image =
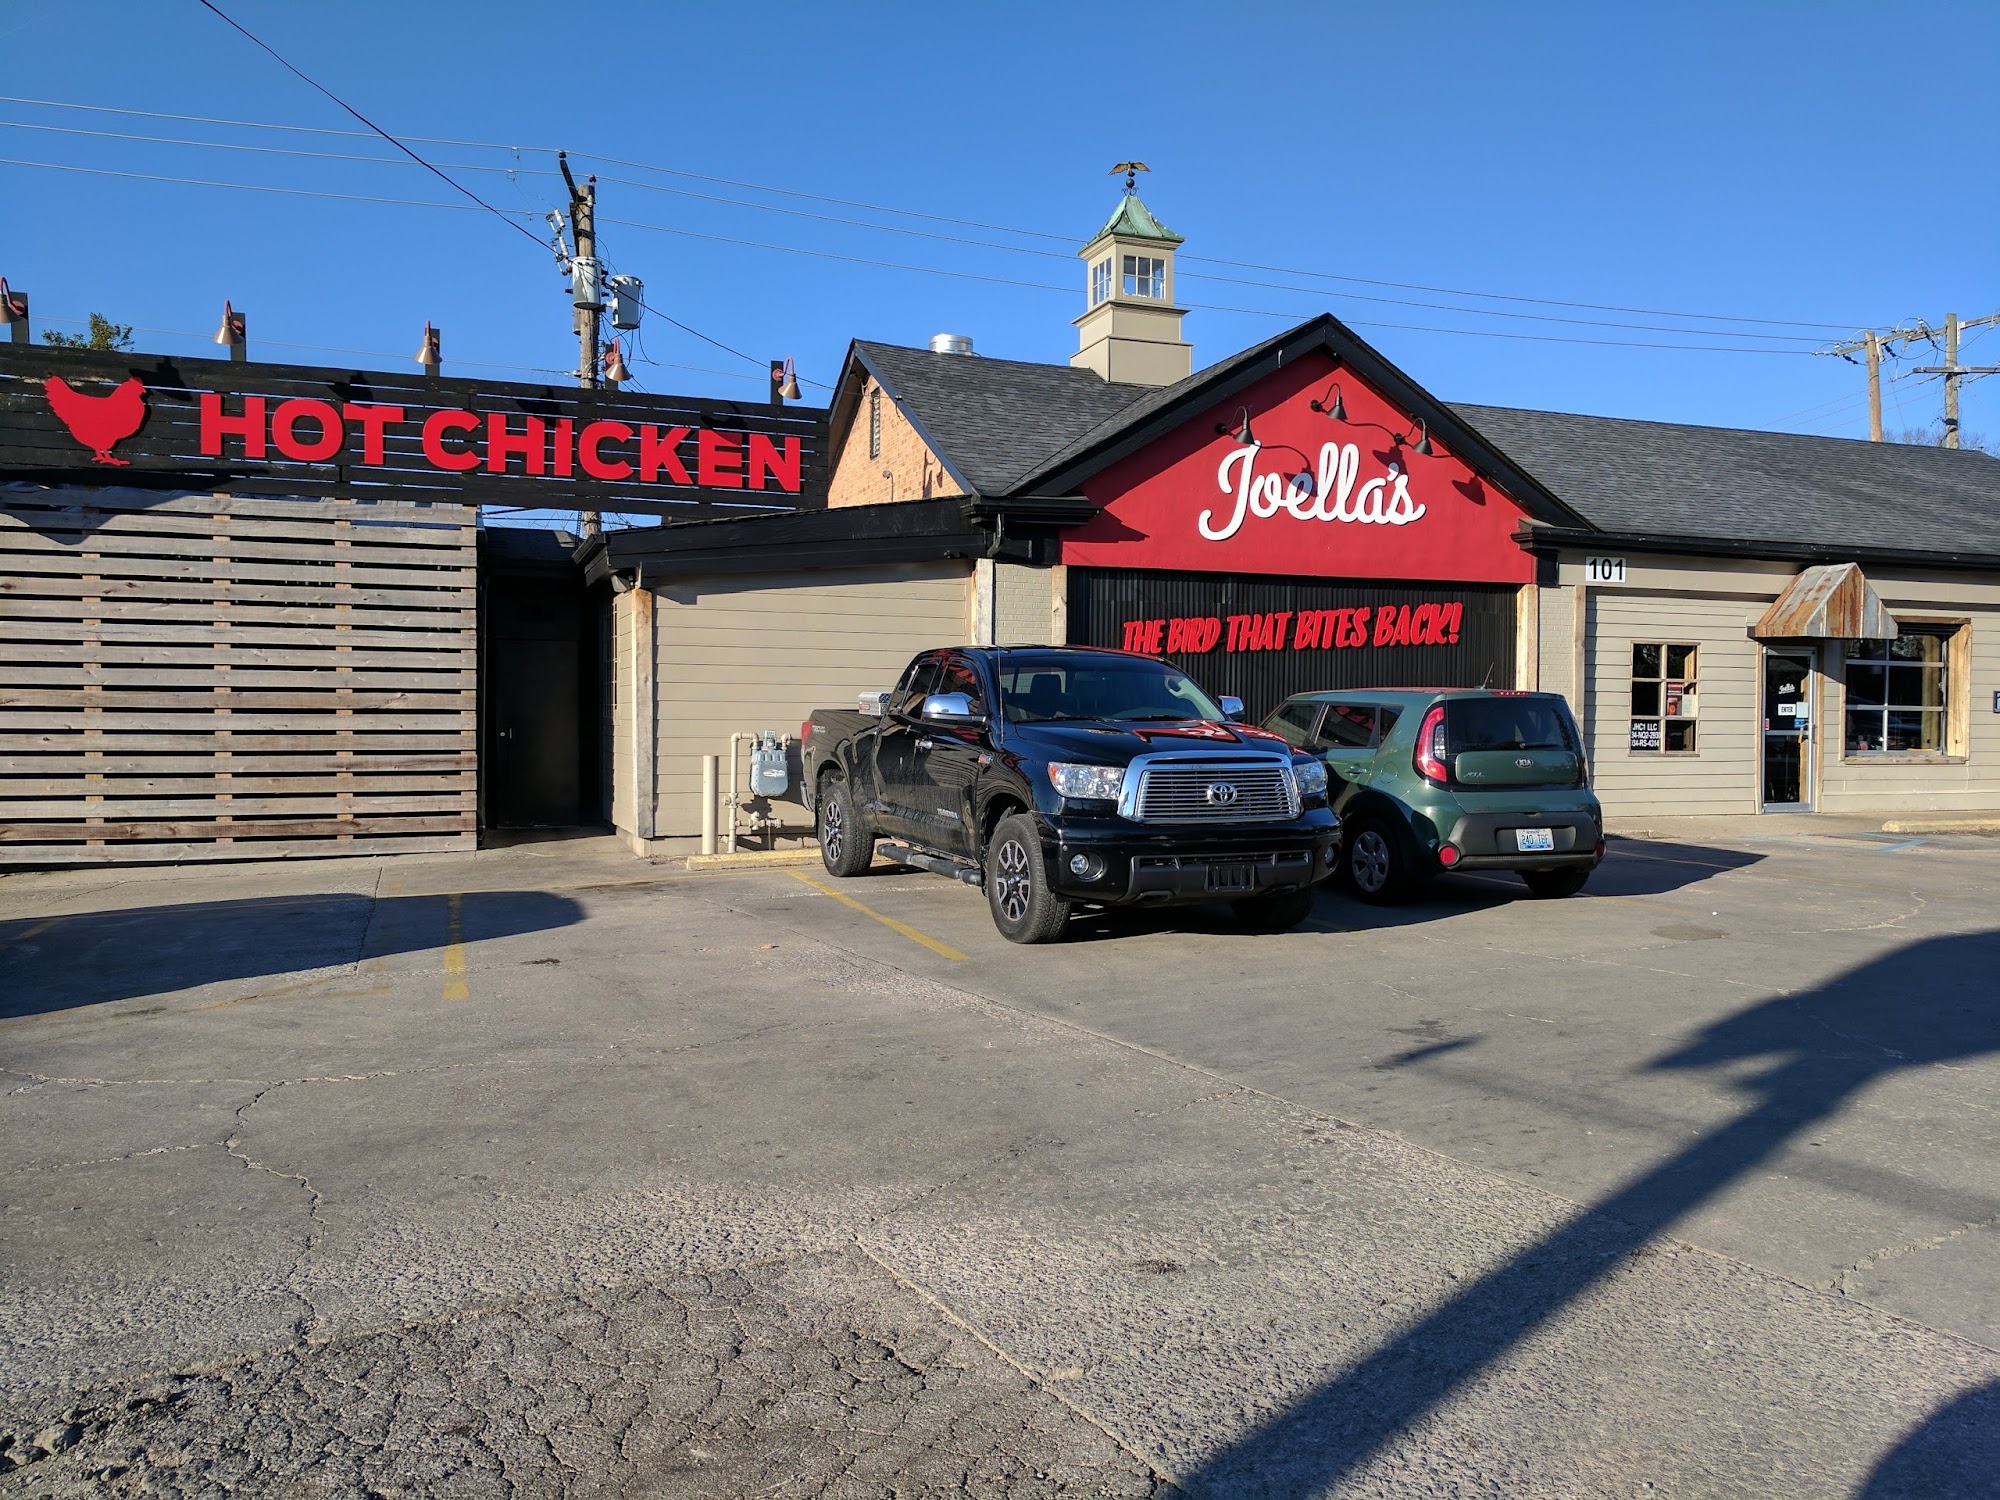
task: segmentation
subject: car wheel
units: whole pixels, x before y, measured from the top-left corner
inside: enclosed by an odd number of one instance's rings
[[[1055,896],[1049,888],[1040,839],[1030,816],[1015,813],[999,821],[991,837],[985,855],[984,882],[994,922],[1002,936],[1013,942],[1028,944],[1048,942],[1063,932],[1073,904]]]
[[[862,874],[873,861],[875,838],[854,806],[850,788],[843,778],[830,777],[822,784],[816,823],[821,855],[825,868],[836,877],[848,878]]]
[[[1260,896],[1232,903],[1232,911],[1239,922],[1253,931],[1274,932],[1290,930],[1306,920],[1313,908],[1315,891],[1312,887],[1303,889]]]
[[[1370,819],[1357,825],[1346,840],[1343,862],[1349,888],[1361,899],[1372,904],[1389,904],[1402,899],[1410,882],[1408,862],[1393,831],[1384,823]]]
[[[1535,899],[1558,899],[1573,896],[1582,890],[1592,872],[1586,868],[1518,872]]]

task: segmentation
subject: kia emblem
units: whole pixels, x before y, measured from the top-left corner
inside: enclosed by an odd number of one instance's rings
[[[1230,806],[1238,799],[1239,793],[1237,787],[1233,784],[1219,781],[1208,785],[1204,793],[1205,802],[1217,808]]]
[[[1532,758],[1528,757],[1521,757],[1516,759],[1516,764],[1518,768],[1527,768],[1531,767],[1533,763]]]

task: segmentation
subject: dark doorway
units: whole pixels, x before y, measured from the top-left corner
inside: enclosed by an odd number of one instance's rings
[[[483,827],[495,829],[568,827],[597,822],[598,635],[584,582],[567,555],[572,541],[565,534],[527,531],[512,535],[491,527],[482,536],[481,776]]]
[[[1814,743],[1813,656],[1808,650],[1766,650],[1763,663],[1762,746],[1762,804],[1766,810],[1811,810],[1812,747]]]

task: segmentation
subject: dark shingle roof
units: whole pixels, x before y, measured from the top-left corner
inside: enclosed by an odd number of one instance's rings
[[[1539,411],[1454,404],[1451,409],[1598,529],[1613,532],[1765,543],[1816,543],[1838,549],[2000,554],[2000,461],[1979,452],[1794,434],[1704,427]]]
[[[976,494],[1003,495],[1040,460],[1154,391],[1148,386],[1106,382],[1092,371],[1065,366],[943,354],[888,344],[857,342],[853,348],[935,448],[939,458]]]

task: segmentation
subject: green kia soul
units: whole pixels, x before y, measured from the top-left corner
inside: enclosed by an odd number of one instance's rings
[[[1601,808],[1590,787],[1581,734],[1562,696],[1546,692],[1357,689],[1295,694],[1266,719],[1264,728],[1324,758],[1343,831],[1341,874],[1350,890],[1367,902],[1386,903],[1404,898],[1422,881],[1448,870],[1509,870],[1518,872],[1534,897],[1567,897],[1579,891],[1604,855]]]

